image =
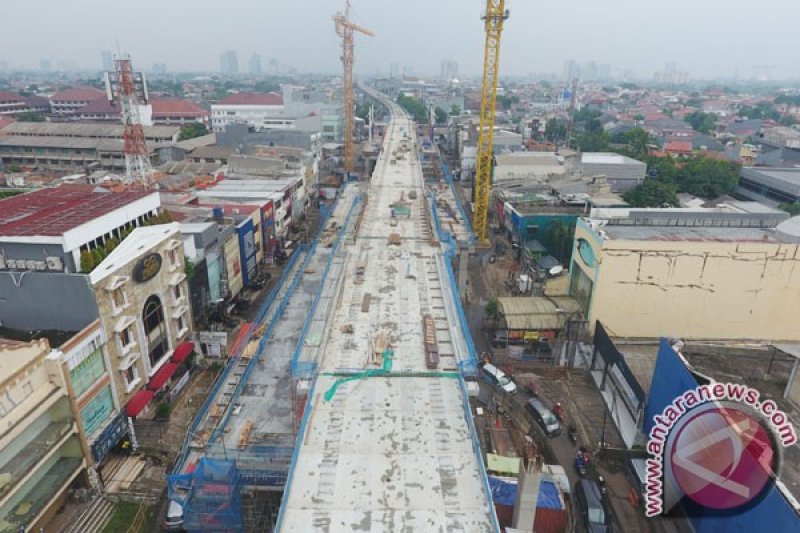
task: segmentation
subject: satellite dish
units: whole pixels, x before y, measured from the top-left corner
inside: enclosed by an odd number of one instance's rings
[[[564,267],[561,265],[557,265],[549,269],[548,274],[551,277],[555,277],[559,275],[564,271]]]

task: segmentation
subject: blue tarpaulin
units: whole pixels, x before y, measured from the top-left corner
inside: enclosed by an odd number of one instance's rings
[[[492,494],[492,498],[494,502],[503,505],[512,506],[515,504],[517,488],[516,484],[509,483],[490,476],[488,478],[490,487]]]
[[[550,509],[555,509],[559,510],[563,509],[563,501],[560,495],[560,491],[554,482],[542,480],[540,484],[537,502],[537,508]]]

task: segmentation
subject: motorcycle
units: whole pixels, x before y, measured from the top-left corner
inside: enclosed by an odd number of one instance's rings
[[[585,462],[585,458],[583,452],[578,451],[575,458],[575,468],[578,474],[582,477],[586,476],[587,470],[587,463]]]
[[[552,410],[554,414],[562,424],[565,423],[566,412],[561,402],[556,402],[553,406]]]
[[[568,427],[567,432],[568,439],[569,439],[573,446],[576,445],[577,441],[577,428],[574,424],[570,424]]]

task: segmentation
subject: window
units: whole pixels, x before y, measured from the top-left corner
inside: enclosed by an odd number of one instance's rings
[[[186,328],[186,323],[185,319],[183,315],[181,315],[177,317],[176,321],[177,329],[179,333],[179,336]]]
[[[130,388],[138,379],[138,373],[134,364],[129,367],[121,370],[123,377],[125,381],[126,387]]]
[[[172,248],[167,251],[167,253],[169,262],[171,267],[173,267],[173,268],[178,266],[178,254],[176,248]]]
[[[165,356],[169,349],[169,344],[164,316],[164,309],[158,296],[153,295],[146,301],[143,311],[143,318],[145,331],[147,342],[148,355],[151,367],[156,367],[159,361]]]
[[[173,292],[175,300],[176,301],[180,300],[181,296],[182,298],[182,293],[180,284],[173,286]]]
[[[119,337],[120,343],[123,349],[123,350],[133,343],[134,340],[131,326],[128,326],[119,333]]]
[[[112,302],[115,309],[120,309],[124,308],[127,304],[127,298],[123,288],[119,287],[112,291]]]

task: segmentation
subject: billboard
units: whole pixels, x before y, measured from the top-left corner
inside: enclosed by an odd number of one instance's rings
[[[232,234],[225,244],[224,249],[228,288],[230,297],[236,297],[243,287],[242,266],[238,235]]]

